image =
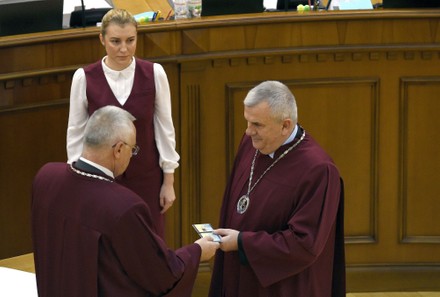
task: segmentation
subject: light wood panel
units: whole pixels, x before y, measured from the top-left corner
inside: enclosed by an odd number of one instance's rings
[[[29,272],[35,273],[35,269],[33,253],[28,253],[26,254],[0,260],[0,267],[5,267],[19,270]]]
[[[440,168],[440,143],[435,139],[440,139],[440,132],[437,128],[440,124],[440,119],[437,112],[439,97],[431,94],[440,94],[440,77],[406,77],[401,79],[401,136],[400,140],[401,156],[400,170],[402,174],[400,182],[401,190],[400,200],[401,204],[401,241],[405,243],[440,243],[440,224],[433,224],[431,218],[435,218],[440,211],[440,205],[437,201],[440,196],[440,185],[438,181],[438,173],[434,172],[433,168]]]

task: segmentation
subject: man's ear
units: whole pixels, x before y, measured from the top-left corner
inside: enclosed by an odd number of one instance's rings
[[[293,126],[293,122],[292,120],[288,118],[289,119],[284,119],[282,123],[282,132],[285,136],[286,135],[292,132]]]
[[[122,146],[125,145],[121,142],[117,142],[113,148],[113,153],[115,158],[118,159],[120,158],[121,154]]]

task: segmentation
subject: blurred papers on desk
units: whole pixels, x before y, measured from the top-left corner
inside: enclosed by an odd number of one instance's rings
[[[135,14],[134,17],[137,22],[137,23],[142,24],[154,21],[155,20],[157,16],[157,12],[152,11],[148,11],[139,14]]]
[[[371,0],[332,0],[329,7],[329,10],[354,10],[369,9],[373,9],[373,4],[372,6]]]

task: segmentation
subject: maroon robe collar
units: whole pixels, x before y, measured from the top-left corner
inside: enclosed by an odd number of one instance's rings
[[[79,161],[74,162],[72,165],[74,168],[87,173],[93,174],[109,179],[113,181],[115,179],[114,178],[105,174],[104,172],[93,166],[92,165],[85,162],[80,159],[77,160]]]

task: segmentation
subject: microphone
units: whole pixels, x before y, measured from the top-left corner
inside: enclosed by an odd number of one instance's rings
[[[85,10],[84,0],[81,0],[82,17],[82,25],[84,29],[86,26]]]
[[[326,10],[329,10],[332,0],[329,0],[326,7]]]

